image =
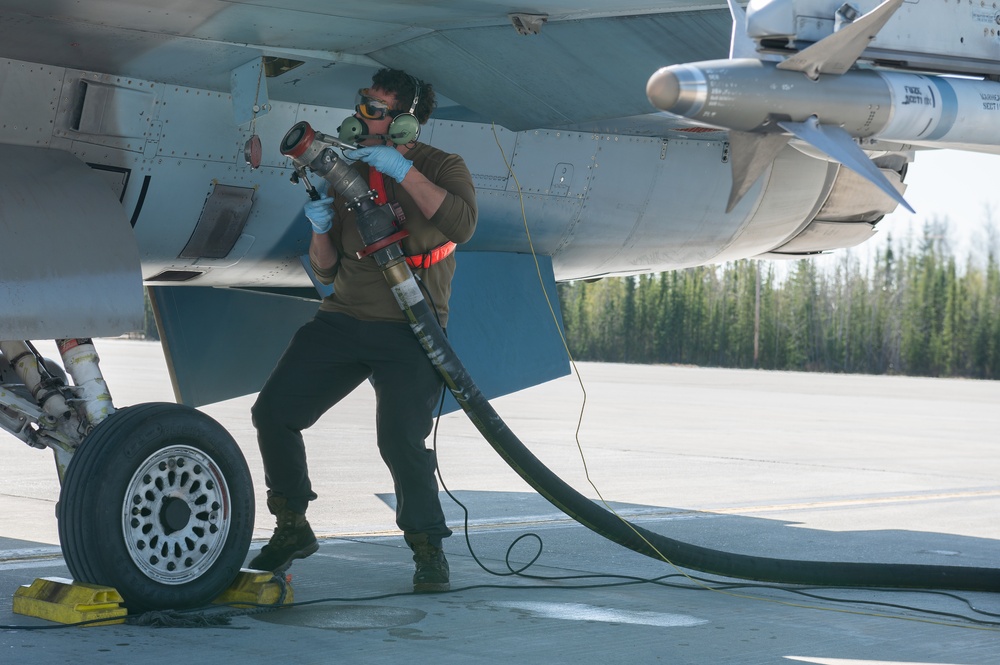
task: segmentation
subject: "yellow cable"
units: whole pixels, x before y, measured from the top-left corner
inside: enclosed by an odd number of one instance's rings
[[[791,607],[912,621],[938,625],[996,632],[1000,632],[1000,628],[977,626],[913,617],[904,617],[868,612],[816,606],[772,599],[746,594],[742,594],[711,587],[692,577],[663,554],[625,519],[606,501],[590,475],[585,455],[579,436],[586,407],[587,392],[552,303],[548,295],[532,240],[525,210],[523,193],[516,175],[506,156],[496,131],[495,123],[491,123],[494,138],[506,167],[516,186],[526,236],[543,294],[568,359],[577,378],[583,397],[574,436],[587,481],[593,489],[606,509],[630,529],[665,562],[690,581],[701,588],[733,597],[767,602]]]

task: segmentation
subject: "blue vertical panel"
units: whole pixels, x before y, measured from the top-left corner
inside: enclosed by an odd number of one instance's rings
[[[188,287],[148,287],[176,397],[179,402],[193,406],[208,404],[259,391],[296,330],[315,315],[319,303],[315,300],[222,288]]]
[[[550,257],[539,257],[542,281],[531,255],[484,252],[460,252],[450,305],[449,340],[481,390],[490,399],[568,374],[569,366],[559,335],[561,322]],[[236,289],[187,287],[149,287],[177,400],[195,407],[259,391],[295,331],[316,313],[318,301],[281,294],[279,289],[266,293]],[[543,295],[543,280],[557,317],[553,319]],[[449,396],[448,412],[459,408]],[[287,289],[288,294],[307,291]]]
[[[490,399],[569,374],[568,359],[559,334],[562,324],[550,257],[538,256],[542,280],[531,255],[495,252],[459,252],[450,305],[448,336],[453,347],[481,391]],[[448,412],[458,407],[449,394],[445,407]],[[555,320],[544,297],[546,292],[555,312]]]

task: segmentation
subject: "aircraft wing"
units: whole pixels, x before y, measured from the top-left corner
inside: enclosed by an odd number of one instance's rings
[[[272,100],[337,108],[352,98],[365,71],[378,66],[401,68],[433,83],[443,97],[437,118],[490,120],[514,131],[544,127],[569,127],[599,120],[647,115],[653,110],[643,92],[648,74],[663,65],[724,54],[731,30],[728,10],[703,0],[677,0],[673,2],[552,2],[534,14],[517,13],[515,5],[491,2],[407,3],[340,2],[263,0],[259,2],[206,1],[128,2],[97,0],[84,3],[12,1],[0,7],[0,57],[131,77],[206,90],[230,92],[230,72],[260,55],[285,59],[296,67],[272,81],[267,90]]]
[[[193,150],[170,150],[169,155],[198,156],[198,140],[208,157],[219,144],[208,135],[247,129],[245,118],[254,117],[265,140],[265,165],[285,166],[274,146],[282,125],[271,128],[265,114],[207,120],[201,133],[196,103],[180,118],[168,118],[156,104],[188,104],[190,94],[236,96],[234,72],[263,56],[272,68],[254,99],[270,105],[275,119],[283,107],[345,108],[376,67],[399,67],[433,83],[438,94],[437,122],[490,123],[510,131],[558,127],[569,130],[653,136],[688,123],[652,111],[643,91],[647,74],[665,62],[722,53],[729,34],[728,13],[705,3],[557,2],[530,16],[500,3],[462,2],[442,4],[298,1],[244,2],[124,2],[99,0],[82,4],[7,1],[0,10],[0,57],[10,58],[0,95],[5,115],[34,115],[33,104],[41,102],[38,78],[12,63],[43,64],[64,100],[87,84],[91,100],[104,93],[103,108],[61,109],[62,116],[83,115],[62,136],[73,141],[71,150],[93,167],[96,162],[79,152],[86,142],[115,147],[143,142],[143,157],[167,152],[147,140],[151,129],[160,132],[157,145],[172,131],[184,133]],[[183,177],[153,174],[141,199],[133,196],[145,181],[132,178],[121,198],[139,238],[145,284],[158,290],[157,307],[179,398],[198,404],[232,395],[233,389],[214,390],[221,376],[232,376],[232,368],[205,365],[190,330],[220,330],[218,322],[207,326],[193,287],[309,288],[301,265],[272,272],[271,279],[235,275],[256,259],[287,264],[289,254],[303,251],[286,235],[264,248],[261,233],[237,232],[238,241],[220,252],[235,257],[249,241],[256,244],[222,280],[221,261],[199,258],[210,269],[185,286],[188,297],[166,295],[191,271],[176,263],[183,252],[165,248],[168,222],[157,219],[157,181],[175,190],[192,185]],[[65,325],[8,325],[7,337],[82,334],[104,334],[129,327],[124,310],[135,311],[135,288],[105,300],[104,310],[79,296],[80,309],[114,322],[110,325],[82,324],[82,313],[65,314]],[[226,298],[232,326],[248,325],[238,304],[258,297],[262,303],[248,306],[247,317],[278,301],[246,291]],[[79,253],[70,248],[50,258],[62,268],[64,280],[76,283],[89,271],[72,263]],[[283,344],[274,341],[243,386],[257,386]],[[257,183],[253,218],[269,207],[270,189],[284,185],[273,177],[265,187]],[[280,339],[316,306],[309,300],[291,299],[284,305],[302,312],[276,334]],[[527,361],[526,382],[565,373],[565,361],[539,375],[537,359]],[[142,94],[144,85],[173,86],[185,96],[178,100]],[[472,356],[495,342],[481,333],[498,328],[481,321]],[[31,217],[46,217],[52,226],[38,233],[59,236],[59,214],[32,212]],[[102,256],[97,262],[135,271],[134,265]],[[65,71],[91,73],[68,85]],[[201,190],[192,198],[191,217],[206,196]],[[461,349],[462,317],[453,319]],[[241,353],[232,357],[230,365],[244,365]],[[31,321],[42,321],[37,308],[29,311]],[[500,298],[516,310],[514,297]],[[182,262],[200,262],[195,252]],[[176,236],[195,237],[188,228]],[[147,126],[142,115],[158,118]],[[526,340],[523,350],[539,346]],[[493,249],[485,238],[481,250]],[[0,140],[20,142],[18,135]]]
[[[0,291],[0,339],[103,335],[138,327],[140,283],[154,290],[153,299],[179,399],[196,404],[255,391],[283,346],[279,341],[315,308],[316,290],[303,260],[308,244],[303,189],[289,186],[290,164],[276,149],[288,128],[303,120],[330,134],[350,112],[355,93],[379,66],[401,68],[434,84],[440,103],[420,139],[463,156],[478,187],[480,227],[458,255],[472,299],[491,293],[495,306],[478,311],[466,344],[460,308],[452,316],[455,347],[474,357],[517,339],[510,355],[478,373],[489,396],[567,372],[566,361],[537,362],[538,354],[561,355],[554,326],[544,337],[521,324],[526,294],[542,302],[556,281],[667,270],[756,256],[802,256],[862,242],[897,201],[825,156],[778,144],[764,159],[732,161],[753,165],[732,197],[731,145],[726,127],[657,110],[646,97],[649,75],[667,65],[727,55],[733,23],[728,8],[700,0],[644,2],[554,0],[532,8],[499,2],[389,3],[290,0],[216,1],[92,0],[85,3],[13,0],[0,8],[0,147],[36,153],[34,173],[11,166],[6,187],[29,194],[0,210],[0,227],[8,238],[44,237],[47,244],[7,242],[20,261],[0,264],[0,283],[18,285]],[[88,167],[110,186],[102,206],[121,206],[117,221],[93,211],[81,216],[72,197],[54,195],[60,178],[75,178]],[[870,151],[877,170],[898,189],[911,154],[906,144],[885,143]],[[73,220],[101,216],[103,239],[85,244],[60,231]],[[203,341],[233,330],[261,332],[242,341],[229,335],[219,351],[206,354]],[[263,142],[262,164],[254,170],[244,162],[243,146],[255,135]],[[491,277],[526,269],[522,256],[538,254],[541,269],[508,280]],[[54,153],[73,156],[77,168],[53,176]],[[505,372],[522,379],[491,390],[488,383]],[[52,294],[72,294],[73,308],[53,305]],[[111,279],[118,290],[77,288]],[[528,289],[537,272],[546,286]],[[235,371],[251,358],[255,372]],[[279,322],[269,320],[268,311],[284,312]]]

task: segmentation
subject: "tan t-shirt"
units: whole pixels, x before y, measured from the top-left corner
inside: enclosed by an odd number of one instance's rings
[[[398,202],[404,211],[406,219],[403,226],[410,234],[402,243],[405,255],[415,255],[427,252],[448,241],[463,243],[472,237],[477,221],[477,206],[472,178],[462,158],[422,143],[417,143],[405,155],[419,172],[448,192],[439,209],[430,219],[426,218],[403,187],[387,176],[383,178],[388,200]],[[361,320],[380,321],[406,321],[377,263],[371,256],[359,260],[356,253],[365,248],[356,225],[356,215],[346,209],[338,197],[334,203],[336,215],[329,233],[339,254],[339,262],[330,270],[313,269],[320,282],[333,285],[334,293],[322,301],[321,311],[341,312]],[[454,254],[428,268],[413,270],[430,293],[442,326],[447,325],[451,280],[455,270],[455,258]],[[367,178],[369,167],[363,161],[353,165]]]

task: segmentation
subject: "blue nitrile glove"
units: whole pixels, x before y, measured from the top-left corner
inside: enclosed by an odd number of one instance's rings
[[[370,146],[346,152],[345,156],[350,159],[364,161],[380,172],[401,183],[409,170],[413,166],[412,162],[404,157],[397,149],[386,146]]]
[[[318,234],[323,234],[330,231],[334,217],[334,211],[331,206],[333,202],[333,198],[325,197],[318,200],[312,201],[312,200],[305,204],[304,211],[312,226],[314,231]]]

